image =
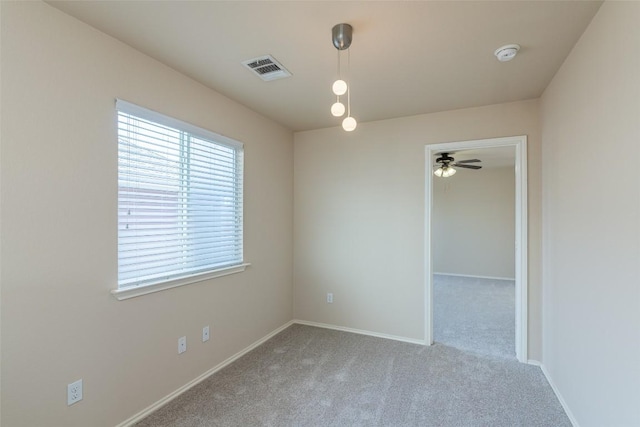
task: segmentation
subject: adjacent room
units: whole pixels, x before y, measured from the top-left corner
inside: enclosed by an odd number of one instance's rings
[[[516,193],[515,170],[515,147],[503,147],[440,153],[434,157],[436,172],[440,169],[453,171],[453,175],[444,174],[432,180],[432,213],[431,217],[433,270],[434,341],[474,352],[515,359],[515,299]]]
[[[0,7],[0,424],[4,427],[272,425],[285,426],[533,426],[628,427],[640,425],[640,56],[640,2],[612,1],[101,1],[2,1]]]

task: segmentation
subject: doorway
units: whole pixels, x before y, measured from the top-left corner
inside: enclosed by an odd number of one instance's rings
[[[434,342],[434,272],[434,257],[436,253],[436,234],[432,222],[434,215],[434,178],[432,165],[436,154],[444,152],[458,152],[468,150],[479,150],[491,148],[511,148],[515,153],[515,282],[514,290],[515,294],[515,351],[517,359],[521,362],[527,362],[527,217],[526,152],[526,136],[511,137],[457,142],[429,145],[425,147],[426,157],[425,254],[425,341],[428,345]],[[501,286],[494,283],[492,286]],[[459,282],[465,281],[459,278]]]

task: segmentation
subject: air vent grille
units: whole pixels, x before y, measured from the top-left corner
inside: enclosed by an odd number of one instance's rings
[[[291,76],[291,73],[287,70],[276,60],[270,55],[260,57],[244,61],[243,60],[242,64],[263,80],[268,81],[289,77]]]

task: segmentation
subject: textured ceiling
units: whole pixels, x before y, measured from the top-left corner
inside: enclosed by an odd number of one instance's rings
[[[89,24],[204,84],[295,131],[337,126],[341,122],[330,115],[329,108],[334,100],[330,87],[336,77],[337,53],[331,42],[331,27],[343,21],[354,27],[351,62],[352,114],[361,122],[535,98],[540,96],[600,6],[601,2],[581,1],[359,1],[200,1],[49,1],[51,5]],[[241,61],[267,54],[272,55],[294,75],[287,79],[264,82],[243,67]],[[511,42],[523,47],[513,62],[499,63],[493,55],[495,49]]]

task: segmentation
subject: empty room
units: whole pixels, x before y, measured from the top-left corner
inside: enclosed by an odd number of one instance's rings
[[[205,426],[508,426],[632,427],[640,425],[640,122],[640,1],[6,1],[0,2],[0,423],[2,427]]]
[[[516,283],[515,279],[516,213],[515,147],[505,147],[440,153],[435,156],[436,173],[442,170],[445,175],[432,180],[432,208],[430,218],[432,234],[433,306],[433,339],[437,342],[473,352],[508,358],[516,358]]]

